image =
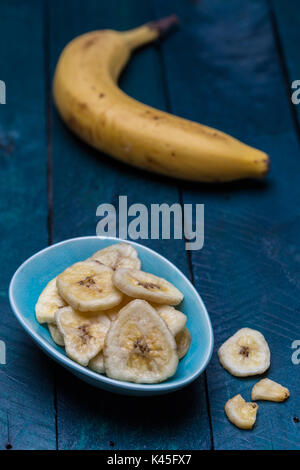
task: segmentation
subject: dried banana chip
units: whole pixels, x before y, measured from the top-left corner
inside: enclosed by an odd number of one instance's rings
[[[219,349],[218,354],[220,362],[225,369],[235,376],[250,376],[264,373],[270,367],[270,352],[269,347],[263,335],[256,330],[248,328],[242,328],[226,341]]]
[[[103,351],[102,351],[99,353],[93,358],[89,361],[88,367],[95,372],[100,373],[98,374],[103,374],[105,373],[104,360]]]
[[[252,389],[251,396],[251,400],[264,400],[277,402],[281,402],[286,400],[290,395],[289,390],[281,385],[267,378],[265,378],[256,383]]]
[[[155,307],[157,311],[162,318],[165,322],[172,334],[175,336],[183,329],[187,320],[187,317],[183,313],[178,310],[176,310],[173,306],[165,305],[160,305],[162,306],[157,305]]]
[[[252,429],[255,423],[258,409],[258,404],[250,402],[246,402],[240,394],[227,401],[225,408],[225,412],[230,422],[236,426],[241,429]]]
[[[35,308],[36,318],[39,323],[55,323],[55,312],[60,308],[66,306],[65,302],[59,293],[56,284],[56,277],[49,282],[40,295]]]
[[[179,359],[181,359],[185,356],[189,349],[191,341],[191,335],[187,327],[184,327],[175,337],[175,339],[177,347],[177,351]]]
[[[109,377],[120,380],[141,383],[155,383],[163,381],[175,374],[178,363],[178,357],[174,338],[164,322],[153,307],[148,303],[142,300],[134,300],[122,309],[119,314],[117,319],[113,322],[105,340],[104,355],[104,362],[106,373]]]
[[[112,269],[106,266],[97,263],[93,261],[84,261],[75,264],[68,268],[57,277],[57,287],[59,292],[63,299],[75,309],[84,312],[96,312],[109,309],[119,304],[122,299],[122,293],[113,285],[112,278]]]
[[[91,259],[95,260],[109,267],[114,270],[120,268],[124,268],[141,269],[141,262],[139,258],[138,259],[138,254],[134,247],[128,243],[119,243],[107,247],[99,251],[92,255]]]
[[[83,366],[87,366],[90,360],[98,354],[103,348],[105,340],[110,324],[109,318],[103,312],[96,316],[87,316],[80,312],[76,311],[71,307],[66,307],[56,311],[56,322],[59,329],[64,338],[66,352],[69,357]]]
[[[53,341],[58,345],[60,346],[64,346],[64,340],[63,336],[59,330],[56,324],[50,324],[49,322],[48,327],[49,331]]]
[[[114,272],[113,281],[116,287],[125,294],[131,297],[147,300],[147,301],[159,304],[176,305],[180,303],[183,299],[183,294],[174,286],[169,282],[152,274],[137,270],[120,268]]]

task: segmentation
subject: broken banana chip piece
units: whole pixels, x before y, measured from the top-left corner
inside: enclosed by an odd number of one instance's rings
[[[264,400],[277,402],[281,402],[286,400],[290,395],[289,390],[281,385],[267,378],[265,378],[256,383],[253,388],[251,394],[251,400]]]
[[[50,324],[49,322],[48,327],[49,331],[53,341],[58,345],[60,346],[64,346],[65,345],[63,336],[56,325],[57,324]]]
[[[105,338],[109,329],[110,321],[108,317],[103,312],[96,316],[88,316],[80,312],[76,311],[71,307],[66,307],[56,311],[56,322],[59,329],[64,338],[66,352],[69,357],[83,366],[87,366],[90,360],[98,354],[103,349]]]
[[[176,336],[184,327],[187,320],[187,317],[181,312],[177,310],[172,306],[166,305],[164,305],[160,306],[154,306],[161,317],[165,322],[167,326],[173,335]]]
[[[250,402],[246,402],[240,394],[227,401],[225,408],[225,412],[230,422],[236,426],[241,429],[252,429],[255,423],[258,409],[258,404]]]
[[[175,337],[175,339],[177,347],[177,351],[179,359],[181,359],[185,356],[189,349],[191,341],[191,335],[187,327],[184,327]]]
[[[40,295],[35,308],[36,318],[39,323],[55,323],[55,312],[60,308],[66,306],[65,302],[59,294],[56,284],[56,277],[49,282]]]
[[[63,299],[75,309],[84,312],[92,312],[109,309],[120,303],[122,299],[122,293],[115,288],[112,281],[113,270],[106,266],[99,264],[94,261],[90,261],[79,262],[68,268],[57,277],[57,287],[59,292]]]
[[[270,367],[270,352],[269,347],[263,335],[259,331],[248,328],[242,328],[226,341],[220,348],[218,352],[219,360],[223,367],[233,375],[242,377],[260,374],[264,373]]]
[[[105,373],[104,360],[103,352],[102,351],[99,353],[93,358],[89,361],[88,367],[95,372],[101,374]]]
[[[148,302],[141,300],[133,300],[119,312],[118,318],[113,322],[105,340],[104,353],[104,362],[106,373],[109,377],[119,380],[140,383],[157,383],[165,380],[175,374],[178,363],[178,358],[175,339],[167,327],[165,323],[155,310]]]
[[[141,269],[141,262],[139,258],[137,252],[133,246],[127,243],[120,243],[118,244],[112,245],[97,252],[90,258],[109,267],[114,270],[121,268]]]
[[[113,273],[113,282],[118,289],[127,295],[134,298],[147,300],[147,301],[159,304],[176,305],[180,303],[183,299],[183,294],[174,286],[169,282],[152,274],[137,270],[120,268]]]

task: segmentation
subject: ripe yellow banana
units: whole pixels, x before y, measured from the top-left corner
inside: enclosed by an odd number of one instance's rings
[[[121,71],[129,59],[132,52],[137,47],[154,40],[177,20],[172,16],[162,20],[150,23],[127,32],[118,32],[110,30],[93,31],[76,38],[68,44],[62,53],[57,66],[54,79],[54,97],[56,105],[63,119],[72,131],[92,146],[124,162],[143,169],[182,179],[207,182],[220,182],[252,177],[257,178],[263,177],[268,172],[269,158],[265,153],[248,146],[218,130],[165,113],[145,105],[128,96],[118,88],[117,81]]]

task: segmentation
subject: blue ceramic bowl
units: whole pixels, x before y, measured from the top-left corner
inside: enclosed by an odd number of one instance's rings
[[[18,320],[35,342],[51,357],[78,377],[92,385],[116,393],[131,395],[154,395],[168,393],[186,386],[198,377],[205,369],[210,359],[213,348],[213,334],[210,320],[205,307],[198,293],[188,279],[169,261],[157,253],[139,244],[127,241],[133,245],[137,250],[142,263],[142,269],[166,279],[171,282],[184,293],[184,299],[180,308],[187,316],[187,326],[191,332],[192,340],[190,348],[187,354],[180,362],[176,374],[165,382],[157,384],[140,384],[118,381],[96,373],[78,364],[66,356],[64,349],[56,345],[52,340],[46,325],[40,325],[35,318],[35,305],[41,292],[48,282],[73,263],[87,258],[95,252],[112,244],[118,243],[122,240],[114,238],[90,236],[70,239],[49,247],[32,256],[19,267],[11,281],[9,291],[10,304]]]

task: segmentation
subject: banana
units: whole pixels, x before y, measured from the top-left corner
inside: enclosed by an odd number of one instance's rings
[[[260,374],[264,373],[270,367],[270,352],[269,347],[263,335],[256,330],[248,328],[242,328],[224,343],[220,348],[218,352],[219,360],[223,367],[233,375],[242,377]]]
[[[48,328],[53,341],[58,345],[60,346],[64,346],[65,345],[64,340],[64,338],[57,326],[58,325],[54,324],[48,323]]]
[[[161,317],[165,322],[167,326],[173,335],[176,336],[184,327],[187,320],[187,317],[181,312],[177,310],[172,306],[167,305],[163,305],[159,306],[154,306]]]
[[[88,366],[91,370],[100,374],[101,374],[105,373],[104,360],[103,352],[102,351],[99,353],[93,358],[89,361]]]
[[[255,423],[258,409],[258,404],[250,402],[248,404],[239,393],[238,395],[227,401],[225,408],[225,412],[230,422],[236,426],[241,429],[252,429]]]
[[[277,402],[281,402],[286,400],[290,395],[289,390],[281,385],[267,378],[265,378],[255,384],[253,388],[252,387],[251,398],[253,400],[264,400]]]
[[[49,282],[40,295],[36,304],[35,308],[36,318],[39,323],[55,323],[55,312],[60,308],[66,306],[65,302],[59,294],[56,284],[56,277]]]
[[[222,132],[155,109],[145,105],[128,96],[119,89],[117,83],[119,75],[135,49],[156,39],[177,20],[172,16],[128,31],[120,32],[109,30],[93,31],[75,38],[64,49],[57,64],[53,84],[53,95],[58,110],[62,118],[70,129],[88,144],[128,164],[157,173],[181,179],[205,182],[222,182],[248,178],[260,178],[265,176],[269,167],[269,158],[267,154],[251,147]]]
[[[138,256],[137,252],[133,246],[127,243],[120,243],[113,245],[109,246],[95,253],[91,258],[93,260],[103,264],[109,267],[114,270],[121,267],[126,268],[141,269],[141,262]]]
[[[189,349],[191,341],[191,335],[187,327],[184,327],[175,337],[175,339],[177,347],[177,352],[179,359],[181,359],[185,356]]]
[[[165,380],[175,374],[178,363],[178,358],[176,350],[176,344],[173,336],[162,319],[155,310],[148,302],[141,300],[134,300],[121,310],[116,321],[112,323],[105,340],[104,353],[104,364],[107,376],[115,379],[139,383],[157,383]]]
[[[71,305],[73,308],[83,312],[96,312],[109,309],[119,304],[122,299],[122,293],[115,288],[112,282],[112,276],[113,270],[106,266],[91,260],[76,263],[67,269],[57,277],[57,286],[59,293],[67,303]]]
[[[64,339],[66,352],[69,357],[83,366],[87,366],[90,360],[96,356],[103,349],[106,336],[110,326],[110,319],[103,313],[96,316],[88,316],[80,312],[74,310],[71,306],[58,309],[55,315],[57,325]]]
[[[147,300],[154,303],[160,304],[177,305],[183,300],[183,294],[174,286],[169,282],[152,274],[137,270],[121,268],[114,272],[113,277],[113,283],[123,293],[131,297]]]

